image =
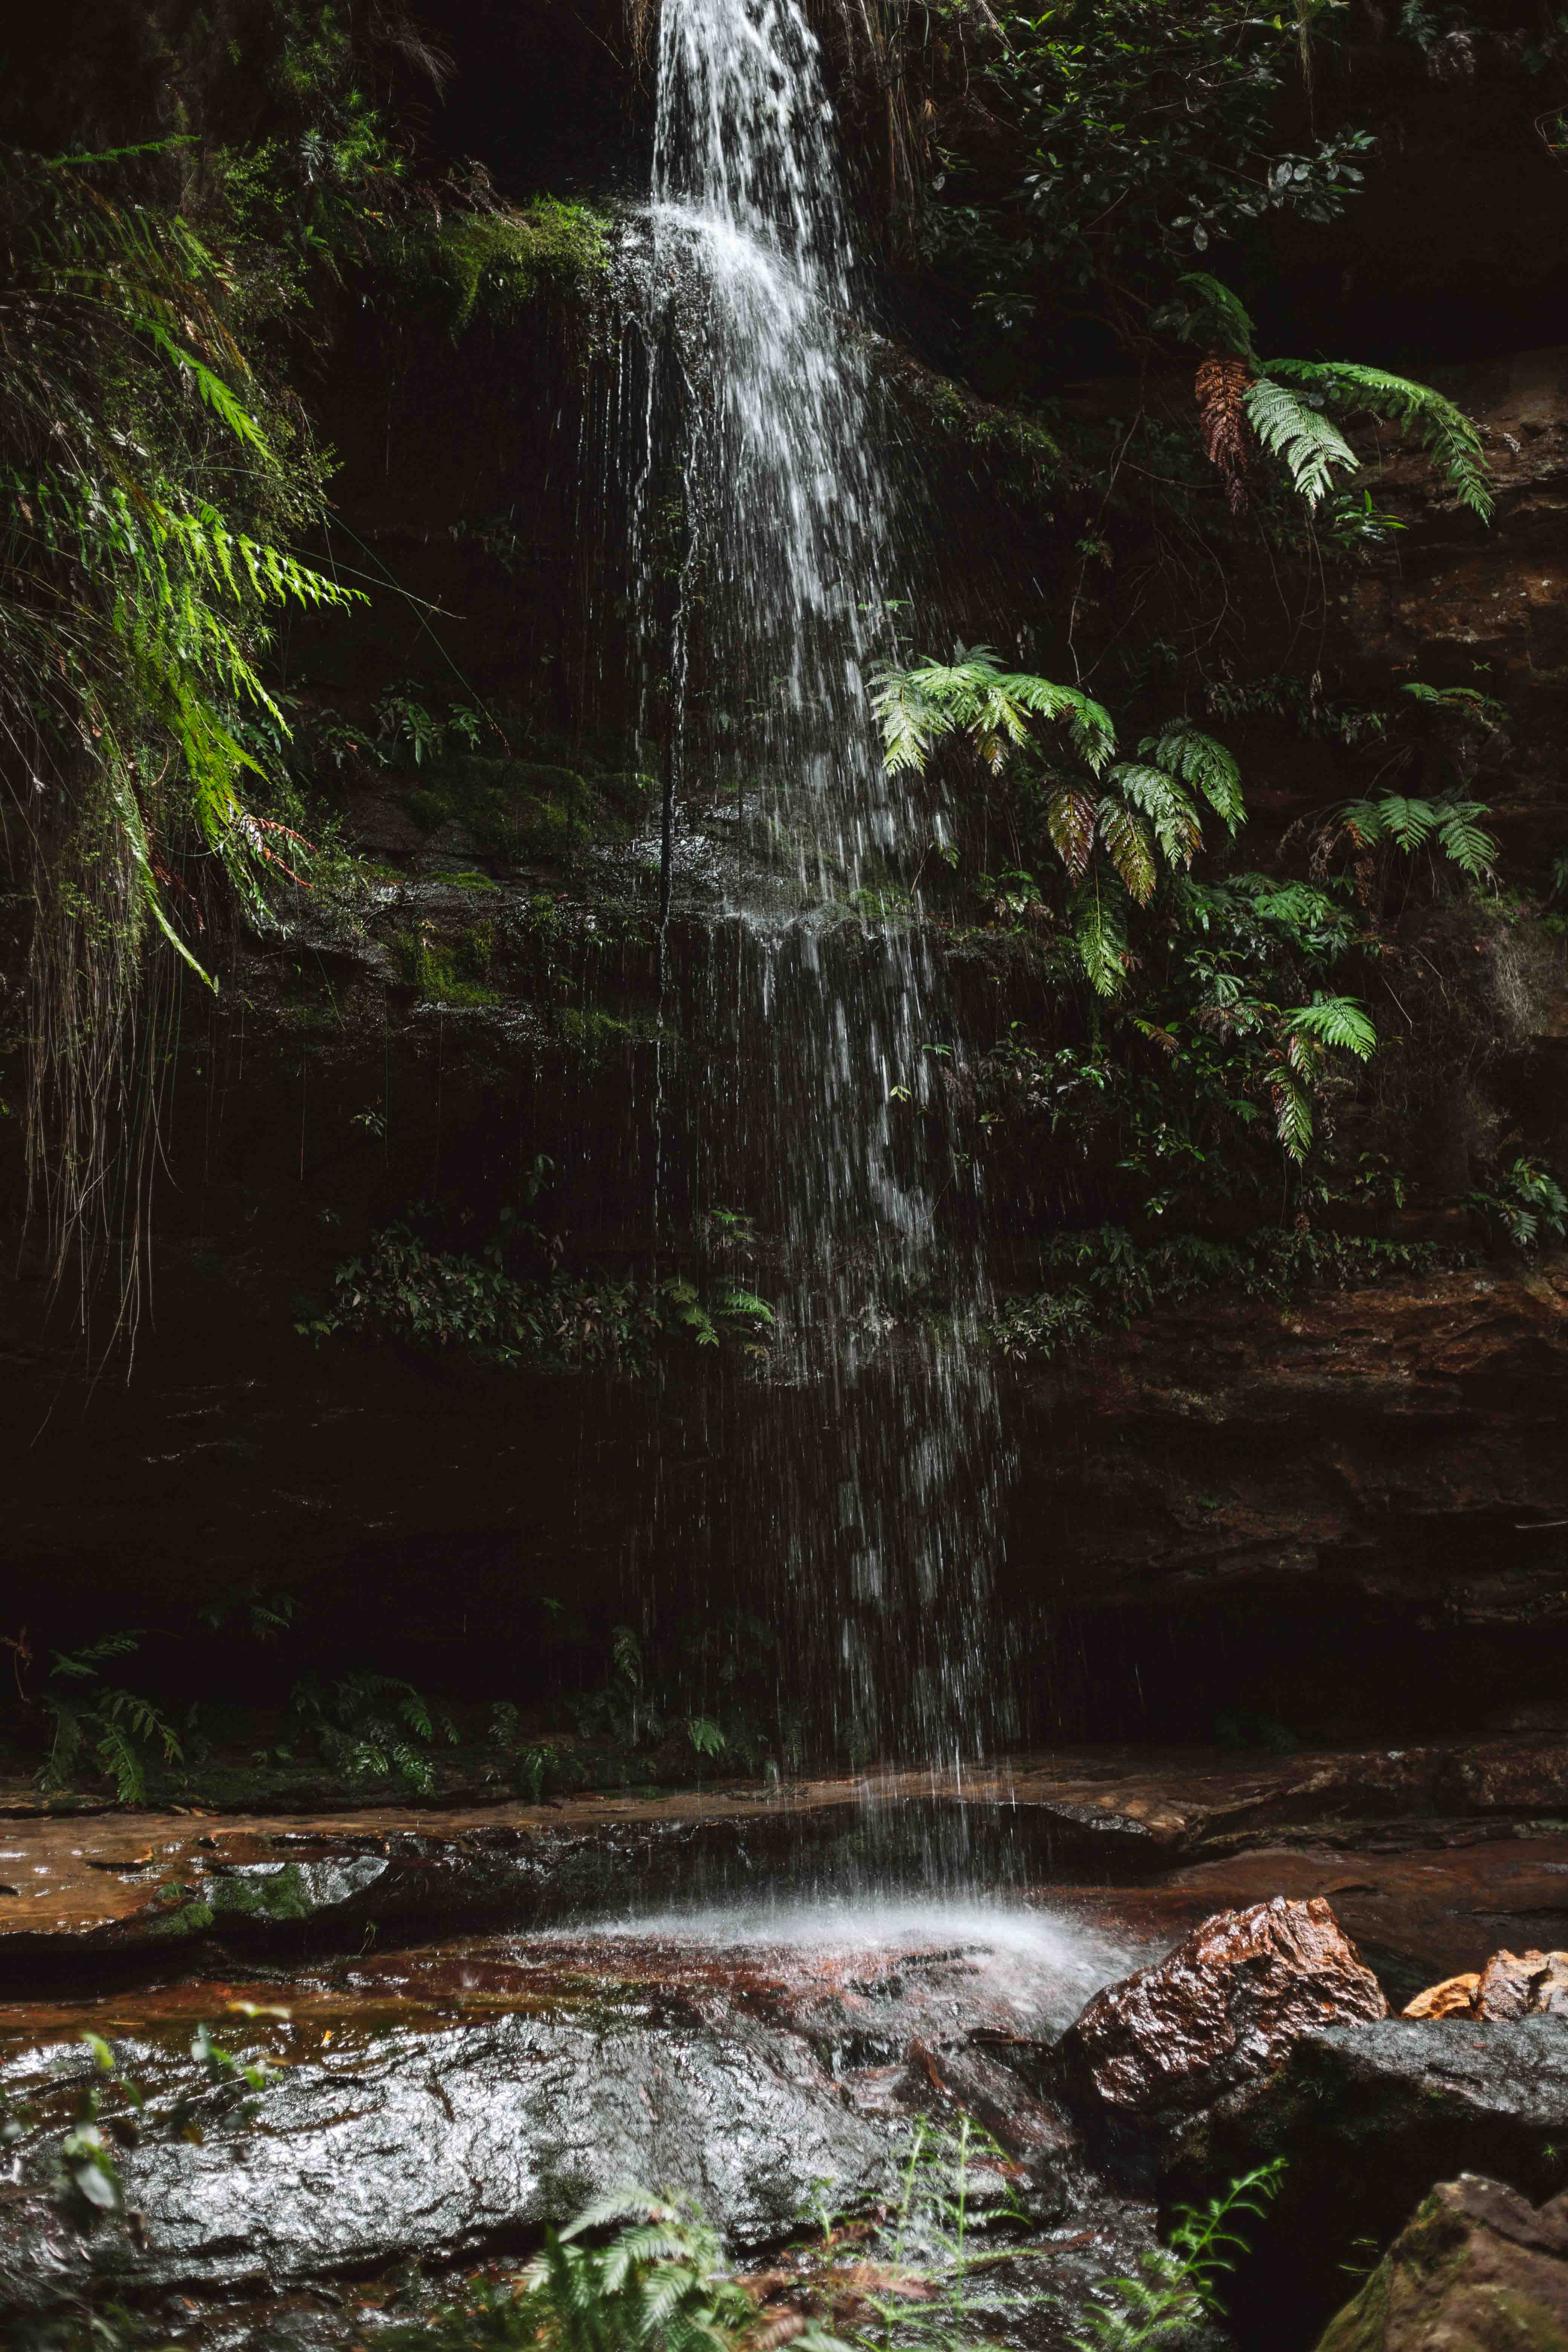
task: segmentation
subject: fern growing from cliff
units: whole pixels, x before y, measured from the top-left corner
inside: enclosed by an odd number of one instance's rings
[[[299,843],[247,803],[260,768],[241,730],[247,707],[288,732],[259,677],[270,612],[291,603],[343,605],[350,594],[287,552],[280,541],[320,513],[319,481],[308,455],[285,457],[268,423],[268,400],[225,320],[227,274],[180,215],[114,200],[94,176],[113,156],[72,165],[11,152],[0,163],[0,247],[7,289],[0,314],[0,766],[17,818],[11,846],[34,904],[26,1138],[33,1201],[44,1208],[58,1276],[72,1247],[139,1234],[150,1154],[158,1022],[147,988],[159,940],[201,975],[204,877],[216,871],[259,912],[266,873],[298,863]]]
[[[1129,959],[1128,904],[1149,907],[1164,875],[1186,871],[1204,841],[1201,798],[1233,835],[1246,813],[1237,765],[1226,746],[1182,720],[1173,720],[1140,743],[1137,761],[1112,763],[1116,735],[1109,712],[1080,691],[1038,677],[1002,671],[988,647],[962,648],[954,663],[882,667],[876,675],[873,707],[880,727],[887,770],[923,772],[937,743],[954,737],[965,738],[988,772],[995,774],[1015,754],[1031,763],[1047,784],[1044,812],[1047,835],[1072,887],[1068,914],[1081,971],[1098,997],[1113,998],[1122,987]],[[1077,774],[1051,764],[1052,745],[1030,723],[1042,719],[1059,727],[1083,765]]]
[[[1160,323],[1188,341],[1244,367],[1251,380],[1240,396],[1249,423],[1264,448],[1284,458],[1297,492],[1313,508],[1332,486],[1334,470],[1354,471],[1361,464],[1330,410],[1395,423],[1413,433],[1462,506],[1487,521],[1494,508],[1481,439],[1472,419],[1435,388],[1362,362],[1259,357],[1255,348],[1255,325],[1239,298],[1207,272],[1189,272],[1179,279],[1180,296],[1162,315]],[[1211,361],[1199,373],[1198,399],[1211,457],[1234,486],[1242,463],[1215,421]]]

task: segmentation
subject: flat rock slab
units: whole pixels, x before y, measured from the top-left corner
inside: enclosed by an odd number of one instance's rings
[[[408,2256],[428,2263],[517,2248],[617,2181],[689,2191],[738,2247],[776,2240],[806,2218],[818,2182],[845,2208],[889,2194],[912,2106],[956,2103],[975,2077],[999,2136],[1017,2152],[1041,2212],[1059,2213],[1080,2170],[1070,2132],[996,2057],[1012,2038],[1058,2028],[1094,1982],[1129,1957],[1045,1928],[1026,1949],[1009,1937],[728,1946],[700,1937],[489,1938],[471,1946],[370,1958],[290,1982],[182,1984],[112,2004],[78,2002],[12,2011],[0,2090],[34,2109],[16,2189],[0,2207],[0,2310],[39,2311],[89,2283],[142,2299],[178,2287],[228,2292],[361,2273]],[[52,2154],[92,2071],[79,2035],[86,2023],[110,2039],[123,2070],[147,2092],[146,2128],[122,2166],[134,2229],[111,2216],[84,2234],[59,2215]],[[265,2054],[279,2069],[258,2103],[235,2083],[210,2085],[188,2049],[198,2019],[247,2062]]]
[[[540,1806],[510,1803],[444,1810],[386,1806],[310,1816],[16,1812],[0,1822],[0,1967],[12,1974],[83,1946],[148,1952],[207,1937],[285,1938],[313,1924],[352,1933],[396,1920],[543,1922],[605,1913],[678,1889],[732,1888],[793,1874],[809,1847],[815,1872],[834,1843],[871,1845],[900,1813],[911,1821],[957,1808],[1008,1852],[999,1877],[1067,1876],[1086,1858],[1113,1875],[1146,1874],[1271,1843],[1441,1843],[1468,1824],[1505,1832],[1516,1822],[1568,1823],[1568,1741],[1535,1737],[1240,1760],[1222,1751],[1080,1751],[1020,1759],[962,1780],[903,1772],[806,1783],[783,1790],[745,1783],[665,1797],[586,1797]]]

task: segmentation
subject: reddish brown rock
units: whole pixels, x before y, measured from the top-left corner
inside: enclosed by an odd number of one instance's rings
[[[1513,2189],[1469,2174],[1434,2189],[1352,2302],[1338,2314],[1321,2338],[1317,2352],[1429,2352],[1429,2347],[1452,2347],[1452,2352],[1568,2352],[1568,2196],[1536,2210]]]
[[[1055,2067],[1061,2090],[1112,2158],[1134,2158],[1140,2147],[1150,2152],[1218,2098],[1271,2070],[1298,2035],[1327,2025],[1368,2023],[1388,2015],[1382,1990],[1342,1931],[1328,1902],[1320,1897],[1302,1902],[1279,1897],[1244,1911],[1221,1913],[1205,1921],[1163,1961],[1104,1989],[1090,2001],[1058,2045]]]
[[[1415,2019],[1453,2017],[1490,2021],[1503,2021],[1531,2015],[1568,2016],[1568,1951],[1529,1950],[1521,1955],[1505,1949],[1494,1953],[1480,1971],[1456,1976],[1426,1990],[1405,2007],[1403,2015]]]

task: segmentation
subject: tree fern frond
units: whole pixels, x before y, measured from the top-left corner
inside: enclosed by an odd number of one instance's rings
[[[1485,803],[1474,802],[1441,802],[1436,804],[1438,840],[1448,857],[1474,878],[1491,869],[1498,855],[1498,842],[1477,820],[1488,813]]]
[[[1377,1037],[1374,1024],[1362,1003],[1354,998],[1317,996],[1310,1005],[1292,1010],[1285,1016],[1287,1035],[1303,1035],[1321,1040],[1323,1044],[1350,1051],[1364,1062],[1376,1050]]]
[[[1162,852],[1173,866],[1186,867],[1203,842],[1202,823],[1194,807],[1181,785],[1162,768],[1141,763],[1120,763],[1110,771],[1110,778],[1131,803],[1150,820]]]
[[[1423,846],[1436,826],[1436,813],[1428,802],[1399,795],[1384,795],[1378,804],[1384,834],[1393,838],[1399,847],[1410,851]]]
[[[1472,420],[1452,402],[1430,386],[1356,362],[1281,360],[1266,362],[1268,374],[1330,392],[1343,407],[1400,423],[1417,430],[1424,447],[1463,504],[1486,521],[1494,510],[1489,473],[1479,434]]]
[[[1268,1075],[1278,1138],[1288,1155],[1299,1164],[1305,1160],[1313,1138],[1313,1118],[1310,1093],[1281,1063],[1275,1064]]]
[[[1206,272],[1187,272],[1176,280],[1185,299],[1172,305],[1158,322],[1194,344],[1249,361],[1253,360],[1254,323],[1241,300],[1220,281]]]
[[[1156,887],[1157,872],[1150,834],[1142,818],[1121,799],[1108,795],[1100,801],[1098,812],[1099,835],[1116,871],[1131,896],[1141,906],[1147,905]]]
[[[1096,818],[1094,803],[1083,790],[1066,784],[1054,792],[1047,804],[1046,822],[1050,840],[1070,877],[1076,882],[1082,878],[1092,854]]]
[[[1143,740],[1139,746],[1141,758],[1174,775],[1199,792],[1234,834],[1246,814],[1238,765],[1226,746],[1182,720],[1168,722],[1158,734]]]
[[[1118,993],[1124,981],[1127,957],[1127,932],[1116,887],[1097,871],[1080,887],[1072,907],[1074,940],[1085,975],[1097,994],[1108,999]]]
[[[1310,507],[1315,507],[1332,486],[1334,466],[1352,471],[1361,463],[1338,427],[1324,412],[1310,407],[1282,383],[1260,374],[1247,390],[1245,402],[1249,420],[1266,449],[1283,457],[1290,471],[1294,488]]]

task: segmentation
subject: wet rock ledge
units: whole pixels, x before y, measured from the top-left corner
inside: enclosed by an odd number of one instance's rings
[[[1227,1750],[1079,1750],[1026,1759],[961,1781],[916,1771],[778,1786],[734,1781],[700,1791],[434,1809],[388,1806],[314,1815],[226,1815],[179,1812],[43,1816],[29,1790],[14,1790],[0,1826],[0,1975],[14,1985],[58,1965],[141,1964],[215,1940],[237,1949],[294,1948],[310,1937],[352,1947],[370,1930],[415,1934],[488,1924],[526,1928],[609,1916],[683,1897],[743,1893],[780,1883],[863,1885],[868,1871],[931,1887],[984,1861],[984,1880],[1002,1889],[1042,1889],[1071,1909],[1079,1888],[1091,1913],[1174,1933],[1204,1912],[1274,1893],[1330,1895],[1403,1998],[1440,1977],[1479,1968],[1500,1939],[1527,1945],[1568,1940],[1568,1742],[1552,1735],[1241,1759]]]

